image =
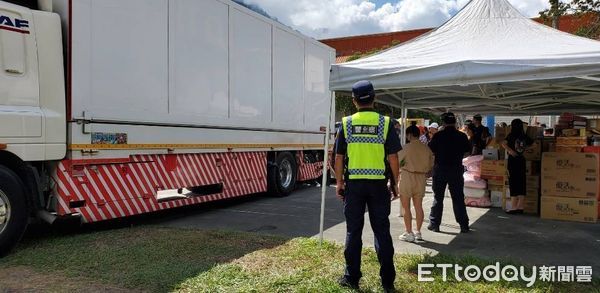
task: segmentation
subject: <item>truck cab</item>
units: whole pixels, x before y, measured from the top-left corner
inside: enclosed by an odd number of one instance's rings
[[[60,18],[57,14],[31,9],[32,1],[10,1],[30,6],[23,6],[8,2],[0,1],[0,255],[6,253],[20,238],[30,217],[42,209],[45,205],[43,191],[48,186],[43,186],[40,172],[46,162],[64,159],[66,152],[66,107],[63,44]],[[40,1],[40,7],[50,5],[51,1]]]

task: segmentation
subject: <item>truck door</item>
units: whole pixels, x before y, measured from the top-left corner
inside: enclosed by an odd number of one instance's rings
[[[42,135],[42,112],[39,105],[39,94],[36,45],[31,11],[29,9],[6,3],[0,1],[0,141],[4,143],[23,144],[40,142]]]

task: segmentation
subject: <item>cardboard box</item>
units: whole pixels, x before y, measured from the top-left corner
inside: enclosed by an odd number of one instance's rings
[[[528,126],[526,130],[526,135],[530,138],[534,140],[538,138],[543,136],[543,129],[540,127],[532,126]]]
[[[596,199],[598,195],[598,176],[583,176],[583,177],[576,175],[561,175],[547,174],[542,176],[541,192],[543,197],[549,196],[556,197],[569,197],[592,198]]]
[[[557,136],[556,141],[557,146],[583,146],[581,145],[587,146],[587,137],[558,137]]]
[[[537,140],[536,140],[531,148],[527,148],[524,152],[523,155],[527,161],[537,161],[541,160],[542,152],[542,145],[541,141]]]
[[[484,175],[495,177],[496,176],[506,176],[507,172],[506,167],[506,161],[502,160],[483,160],[481,163],[481,174]]]
[[[554,153],[544,153],[542,163],[542,175],[551,175],[555,176],[562,175],[571,175],[580,177],[589,176],[597,177],[600,165],[598,159],[598,154],[588,153]]]
[[[506,176],[490,176],[487,178],[483,178],[487,180],[488,184],[488,186],[492,185],[493,186],[503,186],[508,184],[507,179],[508,181],[508,177]]]
[[[505,140],[509,132],[508,131],[508,127],[502,127],[496,126],[495,129],[495,139],[497,143],[500,143]]]
[[[502,209],[505,210],[511,210],[512,208],[512,203],[510,199],[511,198],[504,198],[502,204]]]
[[[566,198],[564,197],[542,197],[540,209],[541,211],[541,218],[546,219],[550,219],[570,221],[596,223],[598,216],[598,203],[597,199]]]
[[[568,137],[585,137],[586,135],[585,127],[584,127],[580,129],[563,129],[561,132],[563,136]]]
[[[536,199],[530,198],[525,198],[524,205],[523,204],[524,213],[528,214],[532,214],[536,215],[538,214],[539,202],[537,198]]]
[[[585,147],[583,151],[586,153],[593,153],[600,154],[600,146],[587,146],[589,147]],[[598,199],[600,202],[600,179],[599,182],[599,186]],[[600,169],[600,160],[599,162],[599,171]],[[600,122],[600,119],[598,119],[599,120]],[[600,204],[599,205],[600,207]]]
[[[488,184],[488,190],[492,191],[505,192],[508,188],[509,187],[503,184],[496,185],[492,184]]]
[[[600,119],[588,119],[587,124],[587,128],[590,129],[595,129],[600,130]]]
[[[538,189],[528,189],[526,190],[526,194],[525,196],[529,198],[538,198],[540,194],[540,190]]]
[[[556,145],[554,151],[560,153],[581,153],[584,146],[568,146]]]
[[[526,161],[526,175],[531,176],[541,175],[540,174],[541,165],[539,161]]]
[[[491,206],[499,208],[503,206],[503,201],[505,196],[505,192],[495,191],[490,191],[490,196]]]
[[[539,190],[540,188],[540,176],[532,176],[528,175],[527,177],[526,175],[526,189],[533,190]]]
[[[481,151],[484,158],[484,160],[498,160],[499,158],[499,149],[485,149]]]

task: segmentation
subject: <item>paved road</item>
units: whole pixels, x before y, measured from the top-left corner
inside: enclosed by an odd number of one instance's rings
[[[565,265],[593,265],[597,275],[600,271],[600,224],[587,224],[542,220],[533,216],[507,215],[498,209],[467,208],[471,222],[472,234],[459,234],[459,228],[454,220],[450,198],[446,198],[441,233],[433,233],[423,228],[423,235],[425,242],[416,244],[403,242],[397,238],[403,231],[403,225],[399,216],[399,200],[392,204],[391,227],[397,253],[448,253],[461,255],[466,254],[493,259],[510,259],[528,264]],[[198,207],[170,214],[163,218],[155,218],[159,225],[184,228],[225,229],[282,235],[292,237],[305,236],[309,237],[318,236],[319,230],[320,196],[320,187],[305,185],[288,197],[284,198],[273,198],[265,196],[251,196],[244,199]],[[335,187],[329,186],[326,203],[325,238],[343,244],[345,236],[345,226],[341,203],[334,197]],[[363,238],[365,245],[373,247],[373,236],[366,216],[366,221]],[[429,191],[425,198],[426,218],[433,198]]]

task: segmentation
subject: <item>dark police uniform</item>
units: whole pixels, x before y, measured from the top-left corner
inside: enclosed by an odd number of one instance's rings
[[[380,168],[365,169],[353,168],[361,159],[378,160],[385,166],[387,155],[399,152],[402,148],[398,137],[388,118],[378,114],[372,109],[360,109],[357,114],[344,118],[345,125],[338,132],[336,142],[336,154],[345,156],[345,182],[344,213],[347,224],[347,231],[345,249],[344,253],[346,262],[345,279],[357,285],[362,275],[360,271],[362,243],[362,232],[364,224],[364,214],[367,207],[370,221],[375,237],[375,247],[381,267],[380,274],[384,288],[392,288],[395,277],[395,270],[393,262],[394,249],[390,232],[390,225],[389,218],[391,206],[390,194],[385,177],[385,171]],[[384,150],[374,157],[372,152],[361,149],[357,152],[348,149],[362,143],[377,147],[383,145]],[[379,122],[368,125],[360,125],[356,120],[361,117],[366,117]]]
[[[435,162],[433,172],[433,184],[434,200],[430,215],[429,230],[438,230],[442,220],[443,202],[446,188],[448,185],[452,200],[454,213],[456,221],[460,224],[462,232],[468,232],[469,219],[468,218],[464,201],[464,180],[463,176],[464,170],[462,162],[465,153],[471,152],[471,144],[465,134],[459,131],[454,126],[446,126],[443,130],[434,135],[429,145],[435,156]]]

